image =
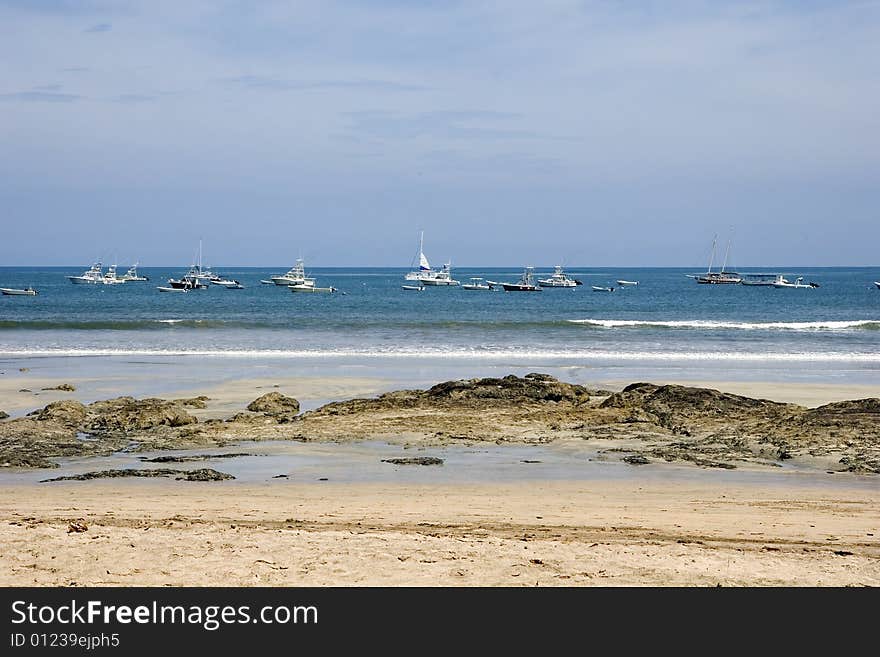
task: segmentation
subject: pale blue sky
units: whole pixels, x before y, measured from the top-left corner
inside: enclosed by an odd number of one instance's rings
[[[284,265],[303,253],[311,266],[407,266],[424,228],[428,258],[464,266],[568,263],[573,266],[703,266],[715,232],[723,242],[734,227],[733,265],[880,265],[880,2],[801,2],[453,2],[355,1],[276,2],[0,0],[0,265],[45,264],[87,265],[94,257],[153,265],[188,266],[200,237],[211,265]]]

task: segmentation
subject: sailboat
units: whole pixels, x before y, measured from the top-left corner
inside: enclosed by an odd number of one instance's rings
[[[433,286],[458,286],[460,282],[453,279],[451,269],[451,263],[445,263],[440,270],[432,270],[428,260],[423,251],[423,243],[424,231],[421,231],[420,236],[418,259],[419,264],[418,269],[408,272],[405,276],[405,281],[416,281],[422,285]]]
[[[705,274],[695,276],[696,281],[701,284],[741,284],[742,278],[738,273],[725,271],[730,249],[731,240],[728,240],[724,261],[720,271],[716,272],[712,272],[712,266],[715,255],[717,240],[717,234],[713,239],[712,250],[707,271]]]

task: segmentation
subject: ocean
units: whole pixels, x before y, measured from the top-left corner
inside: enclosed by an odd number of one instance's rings
[[[573,381],[638,380],[657,378],[876,383],[880,380],[880,291],[872,284],[880,275],[874,268],[761,268],[819,283],[820,287],[808,289],[700,285],[686,276],[701,269],[643,268],[595,268],[571,266],[565,271],[585,284],[572,289],[546,289],[538,293],[467,291],[459,287],[403,291],[405,268],[317,268],[309,271],[319,286],[336,286],[336,294],[292,294],[285,288],[259,282],[287,268],[214,268],[221,275],[239,280],[246,288],[232,291],[219,287],[182,294],[161,293],[156,287],[186,271],[168,268],[139,268],[151,281],[111,286],[72,285],[65,276],[81,274],[85,268],[32,267],[0,268],[0,287],[36,287],[37,297],[0,297],[0,361],[8,367],[36,359],[56,364],[59,372],[74,362],[97,371],[109,363],[170,362],[216,370],[241,372],[257,367],[288,371],[409,370],[408,379],[427,380],[510,371],[551,371]],[[501,281],[517,281],[522,268],[455,268],[453,277],[465,283],[472,277]],[[590,285],[615,286],[613,293],[593,292]],[[616,279],[638,280],[639,286],[619,287]],[[552,267],[536,268],[537,278],[552,273]]]

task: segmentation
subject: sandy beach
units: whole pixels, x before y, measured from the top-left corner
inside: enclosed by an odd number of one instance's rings
[[[880,586],[880,489],[848,486],[751,486],[623,482],[561,482],[452,486],[288,484],[247,487],[228,484],[193,484],[91,482],[2,489],[2,529],[0,533],[0,585],[155,585],[256,585],[581,586]],[[70,521],[86,523],[87,532],[69,532]]]
[[[552,586],[880,586],[880,486],[873,475],[823,472],[826,463],[774,472],[761,460],[740,463],[734,473],[699,466],[700,460],[665,466],[653,456],[650,471],[620,464],[622,475],[566,480],[565,460],[596,448],[599,462],[637,449],[644,441],[623,409],[613,432],[588,441],[556,423],[569,417],[556,403],[534,402],[527,409],[477,401],[461,402],[489,411],[481,425],[452,402],[427,401],[429,414],[411,402],[364,411],[341,400],[374,396],[395,386],[392,380],[368,377],[236,379],[211,386],[176,388],[170,380],[167,397],[206,395],[205,408],[188,408],[202,427],[238,427],[243,438],[269,433],[276,440],[290,440],[290,427],[313,426],[320,458],[334,459],[334,432],[380,431],[395,449],[415,447],[414,455],[471,444],[470,468],[479,467],[480,442],[475,433],[497,421],[518,434],[519,447],[490,443],[497,452],[547,445],[559,459],[553,477],[486,474],[482,481],[465,470],[460,481],[427,474],[436,470],[401,465],[407,474],[397,479],[390,468],[373,481],[291,477],[208,482],[126,479],[40,483],[33,477],[16,482],[13,469],[5,469],[0,507],[0,585],[77,586],[287,585]],[[0,380],[2,408],[20,416],[55,400],[94,400],[95,392],[88,379],[31,378],[24,371]],[[829,386],[731,382],[711,385],[717,390],[808,406],[880,395],[880,386]],[[329,401],[342,402],[308,413],[303,421],[254,414],[230,425],[228,418],[268,391],[299,397],[306,408]],[[467,440],[439,438],[427,427],[419,437],[404,431],[439,422],[472,429]],[[379,460],[369,451],[347,456],[347,470],[373,472]],[[41,390],[70,382],[75,391]],[[180,444],[174,454],[190,454],[195,445]],[[518,380],[517,384],[559,386],[553,382]],[[543,435],[551,427],[560,433],[549,444]],[[80,472],[98,456],[78,459]],[[611,413],[589,401],[590,413]],[[32,393],[18,392],[26,379]],[[265,459],[283,454],[267,448]],[[401,429],[397,441],[388,427]]]

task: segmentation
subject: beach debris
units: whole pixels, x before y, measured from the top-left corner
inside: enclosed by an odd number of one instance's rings
[[[650,462],[646,457],[640,454],[631,454],[633,455],[624,456],[622,460],[627,463],[633,465],[640,465],[649,464]]]
[[[88,527],[84,520],[78,520],[76,521],[72,521],[68,524],[68,528],[67,533],[82,533],[87,531]]]
[[[41,480],[40,483],[63,481],[79,481],[103,478],[138,477],[150,478],[155,477],[172,477],[177,480],[194,481],[218,481],[234,479],[234,476],[211,469],[184,470],[172,469],[109,469],[111,470],[96,471]]]
[[[850,556],[854,554],[853,552],[845,550],[836,550],[835,549],[834,554],[838,556]]]
[[[279,475],[275,475],[271,478],[275,479],[284,478],[289,478],[289,475],[287,474],[277,474]]]
[[[526,464],[539,464],[543,462],[540,460],[523,459],[519,462]]]
[[[403,457],[399,458],[383,459],[380,461],[397,465],[420,465],[424,466],[437,465],[443,465],[444,461],[442,458],[432,457]]]
[[[152,463],[177,463],[207,460],[233,458],[245,456],[253,456],[253,454],[247,453],[222,453],[220,454],[206,454],[184,455],[165,455],[154,457],[140,457],[139,460]]]
[[[34,392],[30,389],[24,388],[20,389],[19,388],[18,392],[23,393],[30,393]]]
[[[30,371],[30,368],[24,367],[20,368],[19,367],[19,372],[26,372]]]
[[[296,415],[299,411],[300,405],[296,399],[286,396],[278,392],[270,392],[260,397],[253,401],[247,406],[247,410],[272,415]]]
[[[75,386],[71,384],[67,383],[63,383],[57,386],[49,387],[45,387],[41,390],[47,391],[51,391],[55,390],[59,391],[72,392],[76,390]]]

